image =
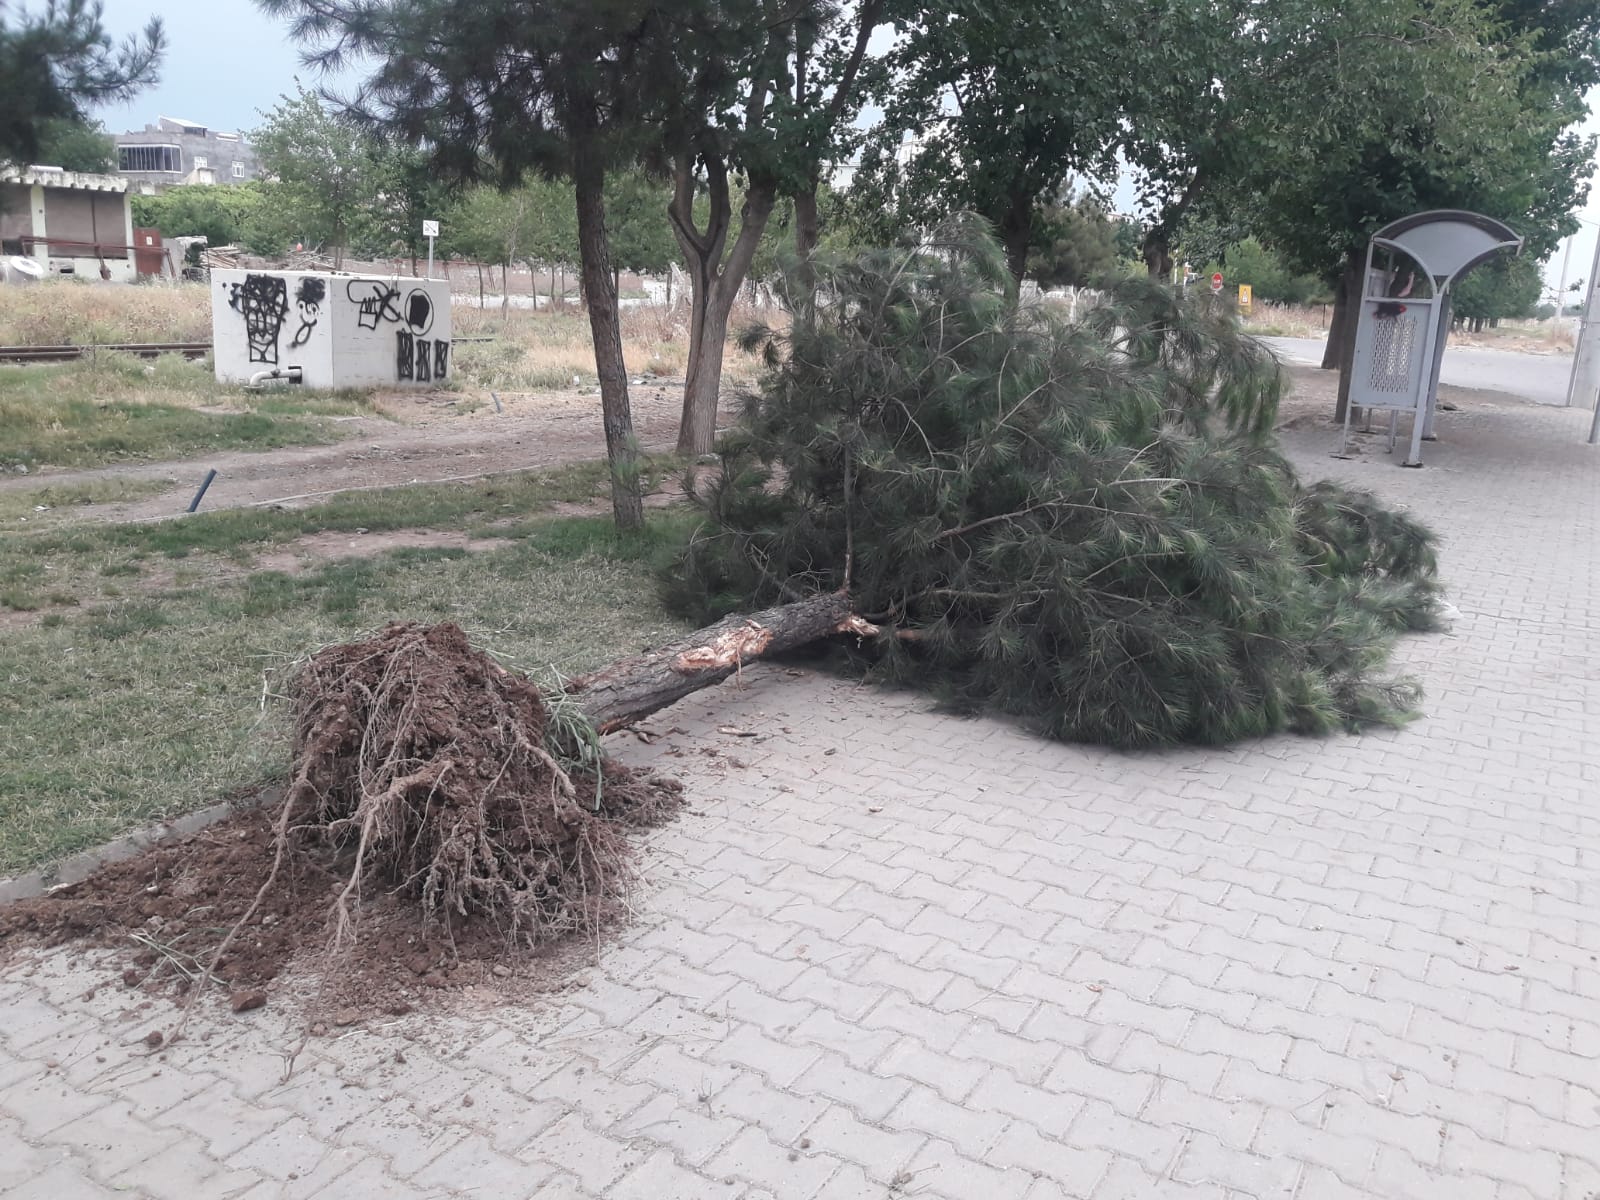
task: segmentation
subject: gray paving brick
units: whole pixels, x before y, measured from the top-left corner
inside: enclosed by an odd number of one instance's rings
[[[869,690],[821,674],[752,666],[737,685],[688,697],[671,715],[680,733],[616,752],[681,773],[698,812],[652,833],[639,921],[620,929],[568,989],[525,1008],[461,1012],[313,1040],[286,1082],[284,1019],[198,1022],[187,1045],[144,1059],[136,1039],[174,1019],[160,1004],[125,1021],[126,992],[97,986],[105,968],[52,952],[0,966],[0,1188],[285,1200],[494,1193],[510,1200],[691,1195],[743,1200],[883,1200],[898,1165],[900,1195],[1009,1200],[1595,1200],[1600,1184],[1592,1133],[1600,1119],[1600,922],[1590,866],[1600,855],[1600,821],[1585,800],[1600,780],[1585,740],[1600,686],[1582,666],[1600,657],[1600,489],[1576,431],[1584,414],[1472,400],[1453,415],[1424,472],[1398,472],[1381,453],[1330,464],[1324,428],[1291,429],[1287,450],[1310,476],[1333,469],[1425,514],[1444,534],[1441,560],[1458,617],[1452,635],[1403,638],[1395,665],[1425,682],[1425,718],[1406,729],[1129,756],[1043,741],[1000,721],[952,721],[912,694]],[[789,730],[739,752],[750,768],[736,773],[667,750],[729,741],[722,724]]]

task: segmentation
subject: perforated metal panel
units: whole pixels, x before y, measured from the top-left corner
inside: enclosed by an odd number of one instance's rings
[[[1365,408],[1413,410],[1418,405],[1419,381],[1425,376],[1426,332],[1433,313],[1433,301],[1408,299],[1403,305],[1390,301],[1368,299],[1363,302],[1362,318],[1357,329],[1354,368],[1351,383],[1351,404]]]
[[[1373,324],[1371,358],[1367,383],[1375,391],[1400,395],[1407,392],[1411,375],[1412,356],[1417,342],[1418,323],[1414,316],[1408,315],[1376,318]]]

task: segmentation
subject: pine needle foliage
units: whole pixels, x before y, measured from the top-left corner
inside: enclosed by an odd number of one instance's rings
[[[1383,677],[1395,634],[1432,626],[1437,592],[1432,534],[1369,496],[1326,483],[1304,486],[1277,448],[1271,431],[1282,384],[1277,362],[1216,305],[1138,281],[1120,285],[1076,324],[1044,304],[1019,302],[999,248],[977,221],[960,220],[916,244],[816,265],[821,286],[798,293],[789,330],[752,329],[746,344],[765,351],[770,370],[719,447],[720,467],[690,485],[704,518],[667,579],[669,597],[700,620],[843,588],[886,635],[861,650],[873,674],[933,690],[958,709],[1017,713],[1052,736],[1126,747],[1225,741],[1287,729],[1309,733],[1408,719],[1420,694],[1411,683]]]

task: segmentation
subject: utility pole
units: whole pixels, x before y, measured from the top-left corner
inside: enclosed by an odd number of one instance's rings
[[[1552,322],[1551,340],[1555,342],[1561,329],[1565,303],[1564,299],[1571,255],[1575,237],[1569,236],[1566,242],[1556,295],[1555,314]]]
[[[1567,406],[1594,407],[1596,416],[1591,428],[1589,442],[1593,444],[1600,440],[1600,237],[1597,237],[1596,252],[1588,283],[1581,323],[1567,394]]]

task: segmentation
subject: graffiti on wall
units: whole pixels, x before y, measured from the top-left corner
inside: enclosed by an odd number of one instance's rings
[[[415,288],[410,291],[399,308],[400,321],[405,327],[396,331],[396,368],[398,380],[419,383],[443,380],[447,375],[450,345],[447,339],[428,337],[434,322],[434,303],[423,288]]]
[[[296,303],[301,324],[290,343],[291,348],[301,347],[308,341],[320,317],[322,303],[326,295],[326,284],[321,278],[308,276],[302,279],[296,293]]]
[[[247,274],[242,282],[229,285],[229,306],[245,318],[249,362],[275,366],[279,363],[279,338],[284,321],[288,314],[287,285],[284,277],[262,274]]]
[[[402,319],[397,304],[401,292],[393,285],[383,280],[357,279],[347,283],[346,292],[348,300],[357,306],[359,327],[368,330],[376,330],[381,323],[398,323]]]

